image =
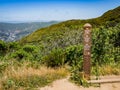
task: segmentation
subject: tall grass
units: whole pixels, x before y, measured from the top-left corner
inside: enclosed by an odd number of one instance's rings
[[[45,86],[46,85],[47,85],[53,81],[57,79],[63,78],[67,76],[68,72],[66,69],[61,67],[62,68],[52,69],[54,68],[49,68],[45,66],[39,66],[39,68],[35,68],[30,65],[32,63],[30,62],[26,62],[22,63],[22,65],[18,66],[17,66],[15,62],[13,65],[9,64],[4,68],[3,72],[1,69],[0,84],[0,90],[19,90],[32,89]]]
[[[108,65],[106,64],[107,65],[97,66],[93,66],[91,71],[92,73],[92,75],[100,76],[109,75],[120,75],[120,63],[115,64],[117,63],[113,63]]]

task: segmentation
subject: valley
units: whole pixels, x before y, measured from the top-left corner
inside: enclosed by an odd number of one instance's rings
[[[35,22],[21,23],[6,23],[0,22],[0,40],[7,41],[14,41],[18,40],[27,35],[28,35],[38,29],[41,28],[49,26],[53,24],[56,24],[60,22],[57,21],[52,21],[48,22]]]

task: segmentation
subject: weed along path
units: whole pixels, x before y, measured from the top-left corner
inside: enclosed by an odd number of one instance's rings
[[[48,86],[38,89],[41,90],[120,90],[120,82],[118,83],[105,83],[100,85],[100,87],[96,87],[90,86],[92,87],[87,88],[80,86],[78,86],[73,83],[72,83],[67,79],[62,79],[60,80],[55,81],[49,86]]]

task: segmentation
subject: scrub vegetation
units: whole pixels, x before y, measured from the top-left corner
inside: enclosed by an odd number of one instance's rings
[[[85,85],[85,82],[82,75],[83,69],[83,30],[82,26],[87,22],[92,24],[93,25],[92,34],[92,69],[91,71],[92,75],[98,76],[103,75],[109,75],[113,74],[118,75],[120,74],[120,7],[118,7],[113,10],[111,10],[107,12],[100,17],[92,19],[86,20],[73,20],[67,21],[38,30],[25,37],[18,41],[14,42],[8,42],[0,41],[0,89],[5,90],[20,90],[22,89],[29,90],[33,88],[32,90],[39,87],[42,87],[49,84],[53,81],[57,79],[63,78],[69,75],[70,74],[71,75],[71,79],[77,83],[84,85]]]

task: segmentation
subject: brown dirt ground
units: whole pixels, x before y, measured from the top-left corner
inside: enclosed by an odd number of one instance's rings
[[[120,90],[120,83],[113,83],[101,84],[100,87],[96,87],[90,86],[92,87],[87,88],[80,86],[78,86],[73,83],[72,83],[67,79],[60,79],[62,80],[58,80],[54,82],[49,86],[44,87],[39,89],[40,90]]]

